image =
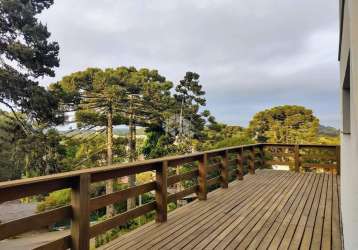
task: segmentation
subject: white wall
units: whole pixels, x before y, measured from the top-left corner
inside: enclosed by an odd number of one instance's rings
[[[346,250],[358,250],[358,0],[346,0],[346,5],[343,36],[346,43],[342,43],[341,52],[341,84],[343,84],[345,67],[348,57],[348,51],[350,51],[350,102],[351,114],[350,118],[351,132],[350,134],[342,134],[341,171],[341,202],[343,222],[344,245]]]

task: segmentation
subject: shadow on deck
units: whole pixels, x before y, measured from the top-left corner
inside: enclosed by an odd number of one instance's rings
[[[244,181],[235,181],[229,184],[229,189],[219,189],[208,194],[208,199],[204,201],[196,201],[178,209],[168,215],[168,221],[164,223],[149,223],[109,243],[101,248],[106,250],[115,249],[342,249],[342,244],[340,210],[339,203],[339,176],[332,174],[298,173],[284,171],[264,170],[258,170],[255,175],[246,175]]]

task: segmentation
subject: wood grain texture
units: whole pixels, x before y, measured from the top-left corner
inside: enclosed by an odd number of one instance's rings
[[[113,228],[124,224],[125,223],[129,220],[140,216],[145,214],[155,209],[156,209],[156,204],[155,202],[151,202],[144,205],[134,208],[136,209],[129,210],[121,214],[115,216],[102,222],[101,222],[90,227],[90,238],[92,238]]]
[[[222,188],[228,188],[229,174],[229,157],[227,149],[222,156],[221,167],[220,169],[221,185]]]
[[[194,185],[194,186],[185,189],[179,192],[172,194],[167,197],[167,201],[168,203],[172,202],[176,202],[176,201],[181,199],[191,194],[198,192],[199,187],[198,185]]]
[[[90,222],[89,221],[90,210],[89,206],[90,194],[90,186],[91,178],[90,174],[86,173],[80,175],[76,183],[72,189],[71,196],[71,204],[73,212],[73,215],[71,219],[71,236],[72,242],[71,249],[78,250],[85,250],[89,249]]]
[[[111,242],[101,248],[106,250],[123,249],[300,249],[342,249],[339,203],[339,176],[330,174],[298,173],[285,171],[257,170],[255,175],[247,175],[244,180],[230,183],[228,189],[219,189],[209,194],[206,201],[195,201],[169,214],[168,222],[163,224],[151,223]],[[316,248],[318,241],[320,245]]]
[[[156,190],[155,194],[156,204],[156,222],[165,222],[167,219],[167,203],[168,205],[167,196],[168,196],[167,191],[167,186],[168,166],[168,161],[165,161],[157,167],[156,172]]]
[[[72,218],[72,210],[71,206],[65,206],[55,209],[51,210],[37,214],[27,217],[0,224],[0,240],[1,240],[23,233],[33,230],[42,228],[50,225],[62,220]]]
[[[336,145],[253,144],[253,145],[238,146],[178,156],[173,156],[138,162],[114,165],[109,167],[94,168],[47,176],[0,183],[0,202],[7,201],[38,194],[42,194],[66,188],[72,188],[72,200],[71,205],[6,223],[0,224],[0,240],[49,225],[67,218],[72,220],[71,235],[72,249],[87,249],[89,238],[126,222],[131,219],[153,210],[157,211],[156,222],[167,222],[167,204],[197,192],[199,199],[206,202],[193,205],[198,211],[186,211],[199,216],[205,211],[206,215],[185,233],[192,232],[187,238],[180,236],[181,243],[176,246],[170,243],[173,248],[201,245],[202,234],[208,236],[213,242],[208,242],[207,246],[214,246],[216,241],[218,246],[237,247],[255,247],[268,246],[286,249],[319,247],[340,249],[342,243],[339,198],[339,176],[326,174],[315,177],[308,175],[293,175],[289,172],[256,170],[260,175],[247,175],[243,181],[244,164],[251,174],[255,174],[255,168],[264,167],[264,149],[268,153],[270,149],[277,154],[270,163],[283,163],[298,168],[321,168],[332,173],[340,174],[340,147]],[[90,199],[89,192],[91,183],[119,177],[156,170],[156,181]],[[150,203],[89,227],[89,213],[102,207],[148,192],[155,190],[155,202]],[[197,178],[198,184],[168,197],[167,186],[182,181]],[[183,174],[168,177],[168,168],[190,162],[198,162],[200,167]],[[222,205],[216,208],[215,215],[209,213],[210,202],[208,187],[220,183],[222,188],[229,189],[226,194],[224,189],[215,190],[213,194],[220,193],[226,200],[214,196],[216,204]],[[43,245],[44,249],[59,248],[68,244],[68,238]],[[229,180],[232,176],[244,183],[233,182],[238,189],[230,192]],[[223,229],[222,225],[229,225],[232,230],[225,235],[215,227]],[[285,185],[296,178],[301,183],[295,188]],[[211,172],[220,172],[218,177],[206,179]],[[246,196],[244,201],[239,199],[241,192]],[[282,192],[283,186],[288,190],[285,196]],[[249,204],[251,210],[241,210]],[[254,213],[256,206],[263,208]],[[285,230],[276,228],[282,224]],[[200,204],[207,204],[205,210]],[[325,156],[320,151],[330,153]],[[182,221],[184,231],[186,222]],[[260,186],[261,193],[256,192]],[[234,225],[238,225],[234,233]],[[296,189],[306,183],[301,189]],[[210,238],[208,232],[213,232]],[[187,222],[192,221],[187,217]],[[196,239],[191,240],[196,234]],[[225,210],[229,206],[231,210]],[[199,231],[193,231],[195,227]]]
[[[207,193],[208,191],[207,186],[208,188],[207,181],[207,177],[208,173],[207,172],[208,162],[208,158],[207,154],[204,154],[200,160],[199,163],[199,167],[198,186],[199,184],[198,191],[198,196],[199,200],[207,200]]]
[[[51,242],[43,244],[43,245],[34,248],[31,250],[54,250],[52,249],[61,250],[65,250],[71,248],[71,236],[69,235],[67,235],[63,237]]]
[[[243,152],[243,148],[241,148],[239,152],[237,154],[237,179],[239,180],[243,180],[244,172],[244,165]]]
[[[93,211],[106,206],[110,204],[114,204],[114,203],[127,200],[127,199],[132,197],[136,197],[141,194],[155,190],[156,186],[156,182],[151,182],[147,183],[130,188],[114,192],[115,193],[108,194],[93,198],[90,201],[90,211]]]

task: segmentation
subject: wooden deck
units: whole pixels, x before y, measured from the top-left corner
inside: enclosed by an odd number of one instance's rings
[[[342,249],[342,244],[340,210],[339,203],[339,176],[329,174],[297,173],[284,171],[264,170],[258,170],[255,175],[246,175],[243,181],[235,181],[230,184],[228,189],[219,189],[208,194],[208,199],[204,201],[196,201],[178,209],[168,215],[168,221],[164,223],[149,223],[117,239],[102,247],[102,249],[196,249]]]

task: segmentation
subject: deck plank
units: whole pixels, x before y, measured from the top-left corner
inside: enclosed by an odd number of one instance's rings
[[[246,218],[250,217],[251,213],[249,212],[250,210],[255,208],[256,204],[259,206],[264,202],[271,197],[270,195],[265,195],[260,197],[260,199],[256,200],[256,202],[250,205],[249,204],[244,208],[236,208],[236,209],[229,212],[226,217],[231,223],[229,227],[226,228],[229,228],[235,227],[236,224],[244,218]],[[274,183],[270,192],[274,195],[275,195],[275,191],[278,187]],[[216,228],[220,225],[218,225],[213,224],[212,227]],[[287,179],[286,177],[286,180],[281,180],[284,181],[292,181],[292,179]],[[231,221],[236,218],[238,218],[233,222]],[[249,214],[250,213],[249,217],[245,214]],[[238,230],[238,227],[234,228]],[[217,240],[220,237],[216,237]],[[207,247],[210,248],[210,246]]]
[[[310,200],[310,196],[313,199],[317,186],[319,180],[318,175],[314,175],[316,176],[313,183],[311,181],[311,186],[306,190],[309,192],[306,192],[299,205],[295,212],[295,213],[287,229],[279,247],[280,250],[288,249],[293,239],[294,234],[296,233],[296,229],[298,229],[301,218],[301,217],[306,209],[307,211],[310,206],[311,201]]]
[[[332,230],[332,211],[333,191],[333,175],[329,175],[329,176],[326,201],[325,212],[323,226],[322,245],[322,249],[326,249],[329,250],[331,249],[331,245],[332,235],[331,236]]]
[[[101,247],[102,250],[130,249],[286,249],[342,249],[341,220],[340,209],[339,176],[330,174],[296,173],[286,171],[260,170],[253,175],[246,175],[243,181],[235,181],[230,184],[228,189],[218,189],[208,194],[208,201],[195,201],[168,214],[168,221],[162,224],[151,222]]]
[[[232,210],[226,213],[218,220],[212,221],[200,229],[200,231],[197,231],[193,234],[183,240],[179,245],[174,247],[173,249],[181,248],[181,246],[185,246],[184,249],[191,249],[198,244],[202,242],[203,239],[207,239],[206,235],[207,236],[212,235],[212,230],[224,229],[228,227],[232,222],[233,220],[241,215],[241,210],[245,210],[244,206],[238,206]],[[258,195],[257,197],[254,198],[258,198]]]
[[[162,224],[154,230],[149,231],[148,233],[142,236],[140,241],[136,238],[126,245],[122,245],[120,249],[125,249],[129,248],[134,249],[151,246],[171,235],[174,233],[179,233],[182,228],[186,229],[194,221],[199,221],[218,209],[223,203],[230,205],[229,201],[231,201],[234,196],[238,197],[241,202],[243,202],[251,197],[252,193],[252,187],[257,189],[256,193],[259,194],[263,192],[259,189],[262,182],[265,182],[270,175],[269,173],[267,176],[262,176],[263,178],[254,179],[246,185],[241,188],[238,185],[238,183],[225,192],[221,192],[226,196],[218,196],[205,202],[204,201],[194,202],[195,203],[200,203],[207,206],[203,209],[191,209],[192,213],[187,213],[183,216],[177,222],[172,224],[168,226],[168,222],[164,224]],[[280,178],[285,173],[281,173],[281,174],[274,176],[276,178]]]
[[[315,224],[319,206],[320,199],[321,199],[324,181],[324,180],[326,176],[322,174],[321,179],[321,181],[317,191],[317,195],[316,195],[311,208],[309,215],[308,220],[305,227],[303,237],[300,244],[300,249],[305,250],[311,249],[310,248],[313,235],[314,226]]]
[[[231,195],[225,200],[220,199],[218,202],[215,202],[214,215],[213,213],[213,209],[209,209],[207,213],[201,215],[199,210],[195,211],[190,215],[196,214],[200,214],[199,218],[193,221],[188,218],[184,221],[186,226],[181,227],[175,226],[171,232],[166,232],[159,237],[153,240],[149,240],[151,241],[146,245],[152,248],[160,248],[160,246],[164,246],[166,242],[169,242],[175,239],[175,241],[179,240],[178,236],[182,235],[183,233],[188,234],[188,227],[189,231],[193,229],[192,224],[199,224],[203,222],[203,218],[206,219],[212,217],[216,218],[214,217],[219,213],[225,210],[232,210],[236,205],[231,203],[232,198],[236,194]],[[244,205],[246,201],[252,202],[252,190],[250,185],[246,191],[241,193],[245,196],[240,200]],[[256,195],[260,195],[264,186],[260,187],[260,181],[256,185],[257,192],[256,190]],[[282,176],[278,178],[285,178]],[[226,206],[222,206],[223,203]]]
[[[247,210],[242,212],[241,216],[236,220],[232,222],[230,226],[211,242],[207,247],[209,249],[222,249],[226,247],[236,237],[236,233],[240,232],[255,214],[259,210],[263,208],[266,204],[273,200],[275,195],[279,193],[278,191],[281,186],[284,190],[291,182],[291,179],[285,180],[277,181],[273,187],[265,192],[265,196],[256,202]]]
[[[181,246],[186,237],[188,237],[192,234],[196,233],[202,227],[208,223],[212,223],[219,219],[224,215],[228,214],[228,218],[232,218],[231,214],[234,214],[240,212],[248,213],[251,206],[254,206],[262,200],[267,199],[267,195],[262,195],[262,190],[260,189],[254,197],[259,199],[247,199],[245,202],[238,206],[235,199],[230,199],[227,204],[228,205],[220,206],[215,212],[211,214],[203,220],[202,220],[190,225],[190,229],[185,228],[185,230],[177,231],[169,237],[164,240],[158,244],[152,247],[151,249],[161,249],[165,248],[168,249],[172,249],[178,246]],[[272,190],[276,187],[275,183],[273,182],[266,186],[261,188]],[[280,179],[287,180],[287,176],[285,175],[278,179],[277,180],[278,183]],[[252,195],[249,196],[252,197]]]
[[[325,211],[326,200],[327,196],[328,184],[329,175],[326,175],[325,178],[324,182],[320,201],[317,215],[316,220],[314,226],[313,236],[311,244],[311,249],[321,249],[322,237],[324,219]]]
[[[336,179],[340,178],[338,176],[334,176],[333,181],[333,194],[332,215],[332,249],[342,249],[341,228],[340,208],[339,205],[339,195],[338,180]]]
[[[296,211],[299,207],[303,200],[305,196],[310,190],[310,186],[314,178],[311,174],[310,176],[305,178],[309,178],[308,182],[306,182],[305,189],[301,192],[300,192],[293,204],[287,212],[286,216],[285,217],[279,226],[279,230],[275,233],[274,237],[271,242],[268,248],[269,249],[273,250],[277,250],[279,247],[291,222],[294,218],[295,213]]]
[[[322,185],[323,179],[323,175],[319,175],[317,178],[316,185],[311,193],[311,194],[308,201],[307,202],[303,212],[298,223],[296,230],[294,233],[292,240],[289,247],[290,250],[299,249],[304,233],[310,213],[313,207],[314,201],[320,195],[319,186]]]
[[[196,248],[194,249],[205,249],[208,244],[225,230],[232,224],[232,221],[234,221],[241,215],[238,213],[231,216],[232,219],[227,220],[224,224],[223,222],[219,227],[214,227],[212,232],[206,232],[195,240],[193,241],[200,241],[200,243],[194,247]],[[190,244],[189,247],[184,247],[187,249],[194,245],[195,244]]]
[[[126,246],[134,241],[138,240],[138,237],[143,238],[148,233],[152,234],[154,233],[158,233],[157,229],[163,228],[163,224],[157,224],[153,222],[150,222],[142,226],[140,231],[138,232],[135,230],[124,235],[115,241],[115,243],[109,249],[116,249],[116,246]],[[169,221],[166,224],[166,230],[170,225],[174,225],[181,220],[183,220],[183,216],[189,211],[197,208],[201,204],[198,202],[194,202],[179,208],[175,210],[175,213],[169,213],[168,218]],[[209,192],[209,197],[212,197],[211,202],[218,199],[218,197],[224,198],[226,196],[231,195],[226,192],[224,194],[222,189],[217,189],[210,193]],[[249,184],[253,181],[250,174],[246,179],[245,184]],[[240,186],[239,188],[242,190],[249,187]],[[258,176],[259,180],[263,176]]]
[[[243,249],[247,247],[251,241],[263,228],[262,228],[276,210],[278,208],[282,207],[289,199],[293,195],[300,185],[304,185],[304,179],[299,177],[297,174],[299,180],[293,184],[295,185],[290,185],[288,190],[285,190],[275,202],[272,206],[267,206],[256,215],[254,219],[250,221],[249,225],[246,226],[243,231],[240,232],[236,237],[230,244],[229,248],[235,247],[237,244],[239,249]]]
[[[306,185],[303,185],[299,191],[295,194],[283,208],[280,212],[279,216],[276,218],[268,231],[263,237],[259,243],[259,244],[256,249],[267,249],[275,236],[277,232],[280,228],[281,223],[283,222],[288,212],[295,203],[295,202],[301,193],[305,191]],[[306,178],[302,178],[306,180],[308,179]],[[250,248],[252,249],[252,245]]]

